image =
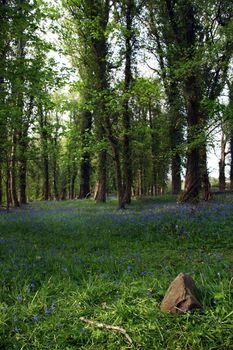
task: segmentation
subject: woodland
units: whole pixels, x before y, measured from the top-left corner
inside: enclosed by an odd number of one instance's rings
[[[0,350],[7,350],[213,350],[233,350],[233,243],[232,239],[233,217],[233,1],[227,0],[0,0]],[[195,282],[199,309],[180,308],[184,300],[174,305],[175,314],[166,313],[161,307],[164,296],[174,278],[182,272],[188,274]],[[219,149],[218,178],[213,181],[209,156]]]
[[[170,192],[177,195],[180,202],[192,202],[211,199],[211,191],[207,162],[207,154],[215,145],[214,135],[219,134],[221,151],[219,162],[219,190],[233,189],[233,136],[232,115],[233,93],[232,70],[233,34],[233,7],[231,1],[214,0],[200,1],[172,0],[154,1],[126,0],[122,1],[98,0],[65,0],[60,2],[24,0],[1,0],[0,7],[0,205],[7,207],[17,207],[36,200],[58,200],[93,197],[98,202],[105,202],[108,194],[118,195],[118,207],[123,208],[130,203],[132,196],[155,196],[168,190],[168,178],[171,177]],[[230,167],[229,183],[225,169],[227,163]]]

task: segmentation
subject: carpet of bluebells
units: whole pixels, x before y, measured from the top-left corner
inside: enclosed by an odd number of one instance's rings
[[[117,210],[115,200],[103,205],[96,205],[93,200],[33,203],[21,209],[13,210],[9,213],[0,210],[0,350],[57,349],[61,350],[84,349],[106,350],[133,349],[183,350],[187,349],[220,350],[233,350],[233,196],[228,195],[197,206],[176,204],[174,199],[162,197],[157,199],[135,200],[127,210]],[[180,272],[186,272],[194,278],[199,290],[199,296],[203,309],[194,313],[187,312],[179,316],[160,313],[159,305],[170,283]],[[124,328],[133,340],[133,345],[128,344],[126,339],[122,334],[83,323],[80,319],[81,316],[93,321],[106,323]]]

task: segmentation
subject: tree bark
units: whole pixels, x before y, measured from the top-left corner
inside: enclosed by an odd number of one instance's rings
[[[113,158],[115,169],[116,183],[117,187],[118,199],[118,208],[121,209],[125,209],[125,200],[123,182],[122,172],[121,165],[120,148],[119,146],[118,139],[113,135],[110,120],[107,118],[105,118],[105,127],[106,133],[110,143],[112,150]]]
[[[198,92],[198,85],[195,76],[190,76],[186,81],[185,88],[185,92],[187,103],[187,123],[188,127],[187,134],[189,148],[187,152],[187,166],[185,184],[185,190],[182,199],[183,202],[197,200],[199,199],[199,197],[201,186],[200,160],[200,146],[196,139],[200,131],[199,129],[200,121],[200,110]]]
[[[126,0],[126,25],[125,48],[125,58],[124,81],[124,90],[123,115],[123,125],[124,129],[123,146],[123,174],[125,203],[130,204],[131,202],[132,175],[132,161],[131,142],[130,138],[131,122],[131,112],[129,104],[130,95],[130,90],[132,79],[132,41],[133,37],[132,26],[134,6],[134,0]]]
[[[172,171],[172,193],[177,195],[178,194],[180,193],[181,189],[181,158],[178,152],[176,152],[172,157],[171,169]]]
[[[12,203],[14,207],[19,207],[19,202],[17,193],[16,178],[16,158],[17,140],[17,133],[15,129],[13,130],[12,139],[11,158],[11,169],[10,173],[11,181],[10,185],[11,189],[11,193]]]
[[[158,164],[157,160],[158,148],[158,141],[156,137],[155,129],[153,123],[153,118],[151,106],[151,104],[150,102],[148,107],[149,117],[149,123],[151,131],[151,143],[152,163],[152,171],[153,191],[152,195],[157,195],[158,183]],[[142,183],[142,178],[141,181]]]
[[[49,200],[50,189],[49,172],[49,163],[48,144],[48,133],[47,126],[48,128],[47,121],[47,116],[46,111],[44,112],[42,108],[42,106],[40,106],[40,129],[41,137],[42,153],[43,173],[43,194],[44,200]]]
[[[226,187],[225,166],[225,159],[226,155],[225,151],[226,145],[226,138],[224,133],[222,130],[221,141],[221,152],[219,164],[219,191],[224,191]]]
[[[172,193],[178,195],[181,191],[181,153],[178,148],[182,143],[182,125],[180,109],[179,93],[178,84],[175,80],[166,84],[166,88],[167,92],[169,108],[169,119],[170,127],[169,129],[171,150],[172,154],[171,159],[171,164],[172,186]]]
[[[11,201],[10,196],[10,169],[8,160],[6,160],[6,205],[7,213],[9,212],[10,204]]]
[[[54,196],[56,200],[59,200],[58,182],[57,166],[57,163],[55,159],[54,158],[53,167],[53,182],[54,192]]]
[[[26,188],[27,186],[27,157],[26,153],[27,145],[27,129],[22,131],[24,133],[20,132],[19,135],[19,185],[20,199],[20,203],[23,204],[27,204]]]
[[[74,164],[72,168],[71,181],[71,199],[74,199],[75,197],[75,182],[77,175],[77,170],[75,165]]]
[[[95,200],[98,202],[106,202],[106,181],[107,183],[106,174],[106,170],[107,154],[106,150],[101,150],[98,155],[98,174],[97,187],[95,196]]]
[[[200,162],[201,180],[202,196],[203,200],[208,201],[211,197],[211,186],[209,180],[208,170],[207,165],[207,156],[206,143],[204,142],[200,147]]]
[[[0,163],[0,206],[2,206],[3,202],[3,178],[2,167],[2,163]]]
[[[230,143],[230,153],[231,157],[230,168],[230,190],[233,191],[233,132],[231,132]]]
[[[81,199],[86,198],[88,194],[89,196],[90,190],[90,154],[88,151],[84,151],[81,162],[80,167],[80,187],[79,194],[78,198]],[[92,125],[92,115],[90,111],[87,110],[83,112],[81,130],[83,138],[83,148],[87,147],[89,142],[87,138],[88,137],[88,133],[90,133]]]
[[[120,158],[119,147],[117,144],[113,143],[112,144],[112,148],[115,166],[116,178],[117,187],[118,197],[118,208],[121,209],[125,209],[125,201],[124,190],[122,182],[122,178],[121,163]]]

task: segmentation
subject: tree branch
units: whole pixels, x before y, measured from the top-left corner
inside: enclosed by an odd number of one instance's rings
[[[106,324],[104,323],[100,323],[93,321],[90,320],[83,317],[80,317],[80,319],[81,321],[94,326],[98,328],[101,328],[111,330],[119,333],[123,335],[127,340],[129,344],[132,344],[133,342],[132,340],[126,331],[126,330],[120,327]]]

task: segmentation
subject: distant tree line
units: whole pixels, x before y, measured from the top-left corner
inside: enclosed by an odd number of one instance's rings
[[[179,202],[206,200],[210,199],[211,193],[207,163],[208,148],[212,146],[212,136],[221,129],[221,156],[219,162],[219,188],[223,191],[226,187],[225,167],[226,157],[230,153],[230,187],[233,191],[233,93],[232,70],[233,36],[233,7],[231,1],[211,0],[145,0],[65,0],[49,6],[46,1],[12,0],[0,0],[0,205],[17,207],[31,200],[40,200],[86,198],[91,195],[99,202],[105,202],[107,193],[118,193],[118,208],[124,208],[126,204],[130,204],[132,196],[157,195],[165,192],[169,171],[172,179],[172,192],[178,195]],[[149,56],[152,64],[153,78],[140,75],[141,60],[147,61]],[[67,56],[73,69],[65,69],[51,53],[56,50]],[[45,35],[47,31],[61,39],[58,48]],[[227,103],[222,103],[220,98],[224,91],[228,96]],[[181,188],[182,171],[186,177],[183,192]],[[79,77],[72,82],[72,76]]]

